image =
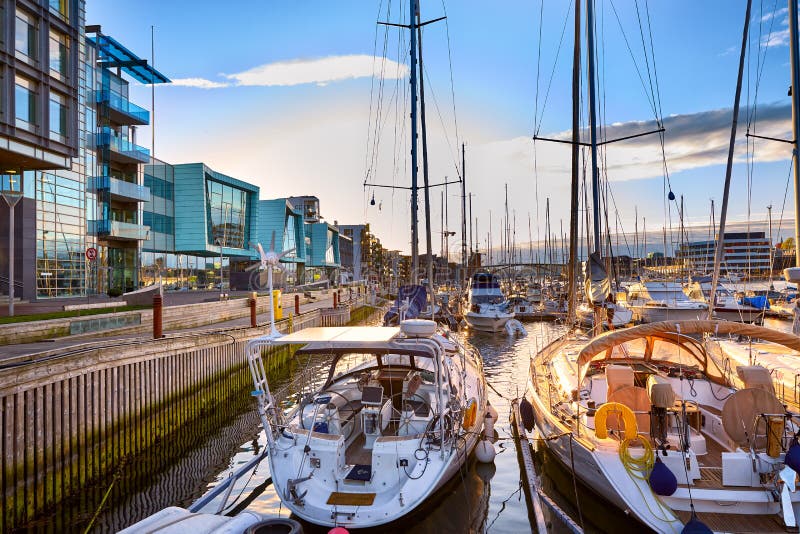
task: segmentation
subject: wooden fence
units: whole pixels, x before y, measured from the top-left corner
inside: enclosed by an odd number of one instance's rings
[[[4,532],[23,525],[48,507],[79,491],[92,481],[108,476],[125,457],[143,450],[181,425],[196,418],[207,406],[176,402],[181,398],[226,377],[247,365],[243,349],[247,341],[266,332],[260,327],[234,329],[221,333],[193,333],[156,340],[121,340],[83,350],[70,348],[65,356],[55,355],[17,367],[0,369],[0,417],[3,433],[0,437],[0,494],[3,498],[0,513],[0,531]],[[277,322],[276,326],[283,332],[313,326],[343,326],[350,321],[350,308],[344,307],[334,312],[316,310]],[[282,347],[269,353],[267,362],[270,367],[284,362],[291,354],[291,348]]]

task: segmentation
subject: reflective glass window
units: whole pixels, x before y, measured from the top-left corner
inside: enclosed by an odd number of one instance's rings
[[[49,66],[50,72],[62,77],[67,77],[68,59],[68,37],[58,32],[51,29],[49,39]]]
[[[15,117],[17,127],[31,130],[35,129],[37,122],[36,95],[36,85],[35,83],[20,76],[16,76],[15,81]]]
[[[51,91],[49,105],[49,120],[50,138],[55,140],[64,141],[67,135],[67,101],[66,97],[55,92]]]
[[[36,19],[31,15],[19,9],[16,11],[15,32],[15,46],[16,56],[24,60],[31,62],[37,60],[37,34]]]

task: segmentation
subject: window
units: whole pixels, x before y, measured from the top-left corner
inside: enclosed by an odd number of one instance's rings
[[[67,136],[67,98],[55,92],[51,92],[50,97],[49,108],[50,138],[55,140],[64,142]]]
[[[37,40],[36,21],[34,17],[21,10],[16,10],[15,37],[15,44],[16,56],[29,62],[37,60]]]
[[[51,73],[57,74],[63,77],[67,77],[68,59],[68,37],[51,29],[49,43],[49,65]]]
[[[68,20],[68,0],[49,0],[50,11],[57,14],[61,16],[65,21]]]
[[[36,87],[35,83],[17,75],[15,79],[15,120],[17,127],[23,128],[34,132],[37,123],[36,94]]]

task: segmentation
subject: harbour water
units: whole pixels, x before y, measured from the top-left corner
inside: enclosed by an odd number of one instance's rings
[[[264,440],[259,435],[259,421],[247,388],[222,409],[178,430],[175,434],[138,456],[127,460],[111,479],[100,481],[76,499],[64,502],[34,526],[37,530],[62,531],[83,531],[90,525],[93,532],[115,532],[167,506],[188,506],[264,448]],[[525,496],[521,486],[520,468],[509,425],[510,401],[524,392],[530,357],[549,340],[558,335],[560,327],[552,323],[527,323],[528,337],[513,338],[504,334],[460,333],[483,354],[490,401],[499,413],[496,462],[488,465],[473,461],[424,508],[392,526],[391,532],[438,533],[482,532],[515,533],[530,532],[531,526]],[[641,528],[624,514],[573,480],[572,476],[540,447],[536,447],[536,456],[546,492],[588,532],[631,531]],[[224,512],[233,513],[246,509],[274,515],[288,515],[271,485],[267,462],[263,462],[232,490]],[[275,387],[288,383],[294,375],[323,368],[325,363],[296,360],[273,373],[272,381]],[[552,516],[553,532],[569,532]],[[327,529],[304,525],[305,532],[327,532]],[[220,504],[217,500],[203,511],[216,512]]]

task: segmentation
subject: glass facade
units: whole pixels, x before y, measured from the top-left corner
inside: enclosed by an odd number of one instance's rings
[[[151,199],[143,204],[143,224],[150,228],[149,239],[143,243],[143,249],[147,251],[175,251],[174,198],[174,167],[168,164],[153,159],[151,164],[144,166],[144,186],[149,188],[151,195]]]
[[[191,255],[163,252],[144,251],[141,255],[141,285],[148,286],[161,282],[166,290],[188,290],[211,289],[218,287],[220,276],[220,257],[203,257]],[[229,259],[225,257],[222,264],[225,281],[229,273]]]
[[[36,89],[36,83],[21,76],[17,75],[15,79],[15,112],[16,126],[31,131],[35,130],[37,124]]]
[[[84,182],[80,172],[72,171],[59,171],[55,173],[45,172],[36,172],[34,181],[35,185],[37,226],[36,247],[37,297],[67,297],[84,295],[86,290],[85,236],[86,220]]]
[[[207,231],[208,244],[213,245],[221,243],[223,247],[236,248],[250,248],[245,239],[249,234],[249,219],[247,215],[247,192],[229,185],[221,183],[206,175],[206,205],[208,226]]]

